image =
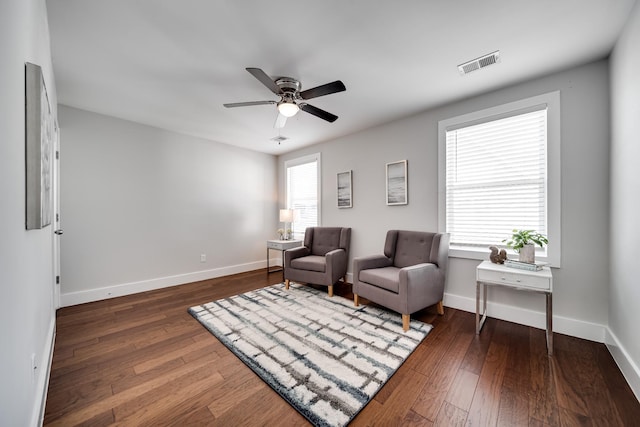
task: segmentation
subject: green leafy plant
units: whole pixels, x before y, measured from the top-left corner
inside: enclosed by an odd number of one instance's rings
[[[522,230],[514,229],[511,238],[503,240],[506,245],[511,248],[518,252],[527,244],[536,244],[542,248],[549,243],[547,237],[533,230]]]

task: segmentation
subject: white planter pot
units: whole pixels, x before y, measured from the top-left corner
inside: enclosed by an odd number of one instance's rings
[[[520,249],[519,254],[519,261],[529,263],[535,263],[535,245],[531,244],[526,244],[528,245],[525,245]]]

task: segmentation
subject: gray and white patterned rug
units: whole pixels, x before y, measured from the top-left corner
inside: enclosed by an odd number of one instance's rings
[[[354,307],[353,301],[337,296],[329,298],[326,293],[307,286],[292,283],[288,291],[279,284],[190,308],[188,312],[203,325],[259,376],[315,426],[342,426],[348,424],[395,372],[431,330],[432,326],[412,319],[409,331],[403,334],[400,314],[365,305]]]

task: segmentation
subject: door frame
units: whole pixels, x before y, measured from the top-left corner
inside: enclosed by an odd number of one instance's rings
[[[60,284],[61,278],[60,269],[60,239],[61,235],[60,216],[60,129],[57,121],[54,122],[53,155],[53,177],[52,181],[53,191],[54,223],[52,228],[53,254],[53,276],[52,280],[53,286],[53,305],[56,310],[60,307]]]

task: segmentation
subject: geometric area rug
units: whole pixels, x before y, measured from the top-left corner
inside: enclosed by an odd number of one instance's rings
[[[189,313],[215,336],[262,379],[315,426],[343,426],[349,423],[375,395],[432,329],[431,325],[412,319],[408,331],[403,333],[400,314],[364,304],[354,308],[353,301],[336,295],[330,299],[327,294],[312,287],[291,283],[289,291],[283,283],[189,308]]]

